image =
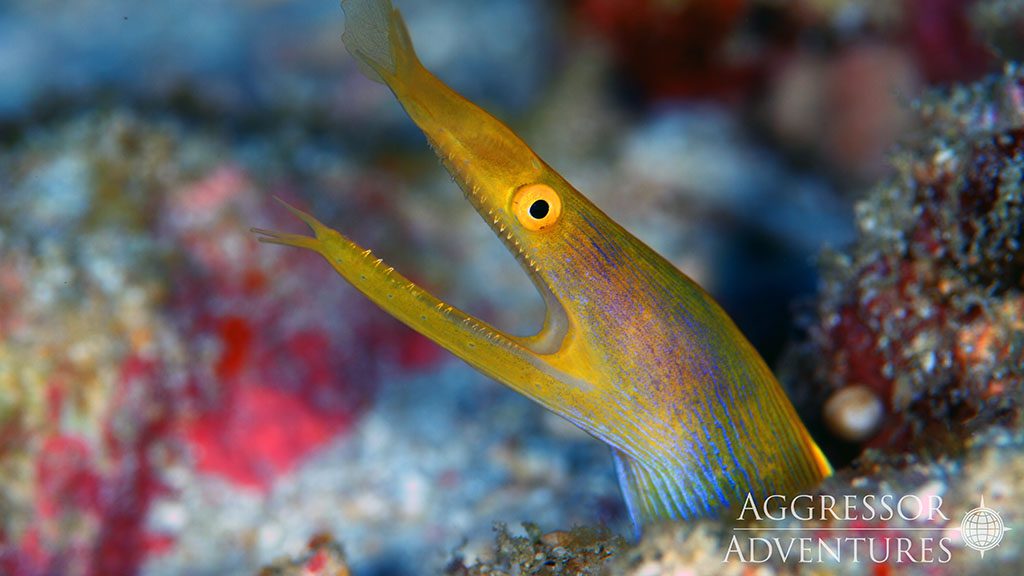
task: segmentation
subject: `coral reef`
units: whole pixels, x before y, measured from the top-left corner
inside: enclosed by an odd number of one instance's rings
[[[74,573],[127,573],[136,568],[147,551],[165,546],[164,535],[146,530],[146,517],[153,500],[165,492],[166,486],[154,469],[181,457],[167,436],[182,407],[171,399],[187,360],[182,344],[155,308],[168,299],[167,282],[157,263],[168,255],[163,247],[137,233],[152,223],[153,206],[148,191],[161,176],[170,151],[167,140],[159,137],[142,139],[128,124],[115,119],[101,133],[84,124],[71,126],[54,141],[43,137],[28,145],[21,155],[6,156],[2,167],[5,183],[0,269],[4,288],[0,294],[0,399],[0,466],[4,480],[0,490],[0,565],[7,574],[33,574],[44,570]],[[105,202],[116,202],[117,211],[102,211]]]
[[[1020,329],[1024,326],[1024,274],[1020,246],[1024,236],[1024,206],[1021,191],[1021,170],[1024,165],[1024,133],[1021,129],[1021,74],[1011,65],[1005,74],[976,85],[926,97],[917,106],[926,128],[896,156],[897,176],[875,188],[857,207],[860,238],[850,251],[823,256],[823,288],[809,352],[814,358],[813,379],[824,393],[856,386],[866,387],[881,397],[887,412],[884,425],[869,444],[895,451],[929,449],[948,454],[962,439],[995,423],[1018,424],[1024,360]]]

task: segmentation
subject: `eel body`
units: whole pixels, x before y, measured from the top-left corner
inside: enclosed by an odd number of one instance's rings
[[[752,497],[794,493],[813,487],[832,470],[765,362],[723,310],[700,286],[615,222],[548,166],[507,126],[448,87],[421,65],[399,12],[386,0],[341,0],[346,16],[345,45],[371,78],[385,82],[420,129],[473,206],[515,256],[542,295],[547,310],[541,330],[529,337],[512,336],[442,301],[400,275],[367,250],[303,212],[289,208],[313,230],[313,237],[258,230],[262,241],[305,248],[321,254],[338,273],[380,307],[478,369],[570,421],[610,446],[627,507],[637,528],[656,521],[716,516]]]

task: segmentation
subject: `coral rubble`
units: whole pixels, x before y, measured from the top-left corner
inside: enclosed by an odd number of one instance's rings
[[[467,566],[461,557],[454,558],[445,569],[445,576],[468,576],[530,574],[541,576],[596,576],[604,573],[605,565],[609,560],[626,548],[625,539],[613,534],[606,528],[576,527],[569,531],[560,531],[544,533],[533,523],[524,523],[525,536],[513,536],[505,524],[495,525],[496,538],[492,559],[482,560]]]

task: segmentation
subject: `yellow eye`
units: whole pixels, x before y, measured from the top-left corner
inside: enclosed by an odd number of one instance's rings
[[[526,229],[533,231],[539,231],[549,227],[559,220],[562,206],[560,196],[550,187],[543,184],[533,184],[522,187],[518,190],[513,198],[512,209],[518,220]]]

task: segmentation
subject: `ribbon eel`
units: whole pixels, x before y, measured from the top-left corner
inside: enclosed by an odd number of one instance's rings
[[[764,361],[721,307],[696,283],[606,215],[535,154],[510,128],[445,85],[419,62],[403,20],[388,0],[341,0],[347,21],[343,41],[368,76],[387,85],[425,136],[466,197],[513,254],[537,287],[547,308],[540,332],[528,337],[513,336],[442,301],[393,270],[373,254],[304,212],[288,208],[312,229],[313,237],[259,230],[260,241],[309,249],[323,256],[339,274],[380,307],[490,377],[505,384],[566,419],[610,446],[627,508],[638,531],[652,522],[715,516],[754,497],[795,493],[812,488],[832,470]]]

